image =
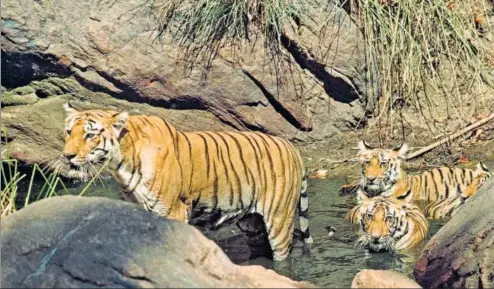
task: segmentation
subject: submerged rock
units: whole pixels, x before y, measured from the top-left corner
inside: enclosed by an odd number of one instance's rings
[[[418,284],[412,280],[402,273],[394,271],[388,270],[375,270],[365,269],[357,273],[352,282],[351,288],[423,288]]]
[[[481,187],[479,191],[432,237],[425,247],[423,254],[417,263],[414,272],[415,280],[425,288],[494,288],[494,211],[492,207],[492,200],[494,196],[494,181],[492,179]]]
[[[140,208],[135,204],[98,197],[87,197],[66,196],[47,199],[34,203],[2,220],[1,232],[2,236],[1,243],[1,283],[3,287],[16,288],[20,287],[27,288],[53,287],[76,288],[91,287],[134,288],[224,287],[311,288],[315,286],[305,282],[297,282],[259,266],[242,266],[234,265],[216,244],[202,235],[198,230],[187,224],[157,216]]]

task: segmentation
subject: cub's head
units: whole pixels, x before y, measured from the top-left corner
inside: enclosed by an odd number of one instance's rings
[[[405,143],[398,147],[393,149],[372,148],[364,141],[360,141],[358,145],[359,149],[357,156],[362,166],[362,176],[360,185],[369,196],[374,196],[390,189],[401,177],[401,162],[405,157],[407,150],[407,144]]]
[[[404,201],[391,197],[384,197],[380,196],[369,198],[360,190],[358,190],[358,198],[359,204],[350,211],[347,216],[353,223],[359,226],[360,236],[356,242],[356,247],[370,250],[374,252],[387,251],[395,251],[412,247],[423,240],[428,229],[428,223],[423,214],[418,207],[410,202]],[[408,236],[410,230],[417,230]]]
[[[64,136],[65,143],[63,153],[56,165],[55,169],[59,171],[68,171],[69,176],[83,179],[87,179],[97,173],[97,167],[103,164],[112,157],[119,145],[119,141],[124,131],[125,126],[128,119],[128,113],[102,110],[91,110],[79,111],[68,104],[64,105],[66,113]]]
[[[474,173],[474,180],[477,179],[477,188],[478,188],[486,182],[491,176],[491,174],[487,167],[481,162],[479,161],[477,165],[476,169]]]

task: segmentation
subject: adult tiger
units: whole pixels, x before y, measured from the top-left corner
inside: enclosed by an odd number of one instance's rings
[[[435,168],[417,175],[407,175],[401,166],[403,160],[407,151],[407,146],[404,142],[400,147],[393,149],[372,148],[363,141],[359,142],[359,151],[357,156],[362,164],[362,177],[358,186],[370,197],[378,195],[387,196],[393,196],[399,199],[404,199],[418,201],[423,201],[429,204],[434,203],[437,210],[442,204],[446,206],[438,211],[447,212],[451,209],[456,211],[460,206],[456,206],[446,205],[450,201],[438,202],[442,200],[461,197],[462,203],[475,194],[477,190],[490,176],[488,169],[479,161],[476,170],[456,167],[455,168],[445,167]],[[432,218],[443,218],[446,214],[445,213],[426,215]],[[454,214],[450,212],[448,215]]]
[[[360,236],[354,246],[376,252],[383,251],[396,251],[409,249],[414,247],[424,240],[428,232],[429,224],[419,207],[411,202],[390,197],[378,196],[370,198],[360,189],[357,189],[357,193],[358,205],[352,208],[346,215],[346,219],[357,225],[360,230]]]
[[[300,225],[306,243],[312,242],[309,230],[307,215],[308,207],[307,184],[301,156],[291,143],[281,138],[253,132],[180,132],[165,120],[156,116],[135,115],[129,116],[127,112],[119,112],[104,110],[94,110],[78,111],[66,103],[64,160],[70,169],[70,174],[77,177],[86,177],[92,170],[87,168],[106,161],[110,171],[123,188],[124,196],[131,197],[146,209],[160,215],[187,222],[193,209],[204,208],[209,212],[221,212],[222,216],[215,225],[233,218],[240,218],[247,213],[258,213],[263,216],[274,260],[287,259],[291,245],[297,205],[299,209]]]

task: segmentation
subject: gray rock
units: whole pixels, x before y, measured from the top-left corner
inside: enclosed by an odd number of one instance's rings
[[[180,110],[156,108],[147,104],[133,103],[123,100],[116,99],[105,93],[94,93],[83,87],[74,79],[49,78],[41,81],[33,81],[29,86],[21,87],[25,91],[34,92],[41,97],[38,102],[32,105],[25,105],[2,107],[2,132],[8,136],[8,143],[2,146],[2,151],[6,150],[6,155],[30,164],[37,163],[45,163],[60,154],[63,148],[63,129],[65,114],[63,108],[63,104],[70,100],[73,105],[80,109],[87,109],[96,108],[103,109],[126,110],[133,114],[140,114],[157,115],[167,119],[180,130],[208,129],[217,130],[230,129],[227,125],[217,121],[215,116],[211,112],[203,111]]]
[[[156,20],[150,6],[153,1],[140,0],[110,1],[69,1],[7,0],[2,2],[2,82],[8,87],[17,87],[48,76],[73,77],[87,88],[134,102],[144,102],[161,107],[184,110],[205,110],[215,115],[216,121],[220,121],[240,130],[258,130],[296,140],[314,140],[327,138],[356,126],[377,95],[377,85],[365,79],[366,71],[364,53],[361,48],[362,36],[343,10],[334,6],[318,5],[312,14],[317,20],[303,19],[300,31],[287,34],[283,59],[281,65],[286,69],[280,82],[273,74],[262,41],[253,40],[245,45],[240,66],[232,65],[230,61],[232,49],[226,48],[212,64],[208,77],[204,79],[203,69],[197,67],[186,73],[176,62],[181,51],[167,35],[157,41]],[[321,31],[321,36],[310,31]]]
[[[2,220],[1,283],[4,288],[38,288],[42,287],[85,288],[107,287],[114,288],[221,287],[236,287],[307,288],[315,286],[304,282],[295,282],[270,270],[257,266],[238,266],[233,264],[218,246],[190,225],[160,217],[143,210],[134,204],[104,198],[65,196],[51,198],[36,202]]]
[[[494,179],[491,179],[488,183],[484,184],[474,197],[465,204],[463,208],[436,233],[425,246],[423,254],[417,263],[414,272],[415,279],[423,288],[494,288],[494,212],[492,208],[492,200],[494,196]]]

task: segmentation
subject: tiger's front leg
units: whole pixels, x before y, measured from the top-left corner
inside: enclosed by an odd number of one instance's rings
[[[180,200],[174,202],[173,206],[169,209],[167,217],[171,219],[173,219],[188,223],[190,215],[191,210],[191,206],[186,203],[185,203]]]

